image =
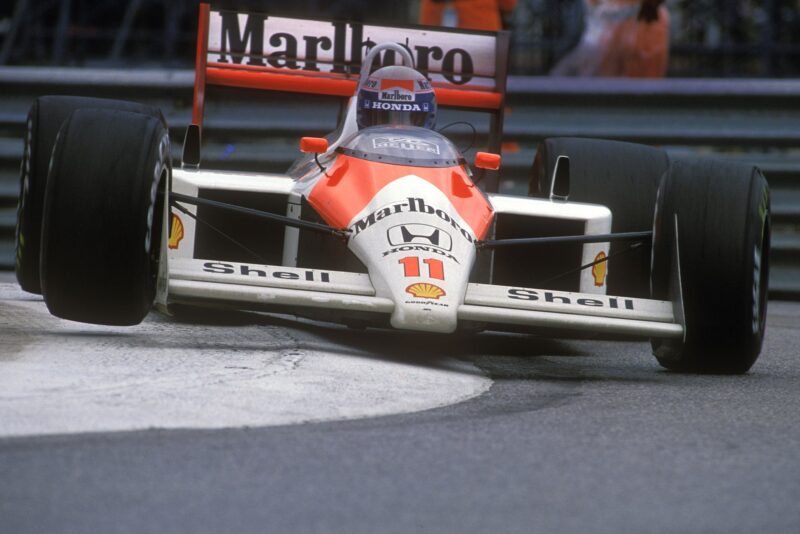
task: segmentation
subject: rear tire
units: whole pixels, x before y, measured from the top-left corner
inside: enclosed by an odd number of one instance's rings
[[[78,109],[63,124],[53,152],[52,167],[46,191],[42,229],[41,284],[46,304],[53,315],[70,320],[109,325],[130,325],[139,323],[148,312],[154,300],[162,241],[164,188],[171,172],[168,132],[160,120],[143,114],[126,111],[94,109]]]
[[[528,195],[548,199],[556,160],[561,154],[570,157],[570,200],[604,205],[612,211],[612,232],[631,232],[648,230],[652,224],[652,216],[659,182],[669,163],[667,153],[660,149],[638,144],[605,140],[570,138],[551,138],[539,144],[531,172]],[[614,295],[621,295],[646,298],[649,294],[650,244],[645,244],[633,251],[618,256],[608,261],[607,293]],[[630,242],[611,243],[609,255],[629,248]]]
[[[761,351],[765,327],[769,269],[770,219],[770,203],[768,185],[762,173],[754,167],[710,160],[673,161],[659,188],[654,223],[652,282],[653,298],[669,300],[670,275],[677,217],[680,277],[686,330],[684,340],[652,340],[653,352],[661,365],[674,371],[733,374],[746,372],[753,364]]]
[[[116,109],[141,113],[158,119],[167,127],[159,109],[132,102],[84,97],[58,96],[44,96],[36,99],[30,109],[28,115],[23,158],[21,168],[20,190],[15,237],[16,248],[15,269],[17,279],[23,290],[33,293],[41,293],[41,286],[39,277],[42,215],[45,192],[52,151],[59,130],[64,122],[75,109],[86,108]]]

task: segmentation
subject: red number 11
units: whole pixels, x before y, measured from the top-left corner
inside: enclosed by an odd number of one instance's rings
[[[399,260],[398,263],[402,264],[404,268],[404,277],[420,277],[420,272],[419,257],[406,257]],[[444,280],[444,272],[443,261],[436,259],[424,259],[422,262],[428,266],[429,277],[435,279]]]

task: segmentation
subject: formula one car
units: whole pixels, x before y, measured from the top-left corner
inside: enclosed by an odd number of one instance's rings
[[[24,290],[42,293],[50,312],[61,318],[100,324],[130,325],[140,322],[154,305],[166,313],[177,304],[274,311],[354,326],[446,333],[487,330],[531,331],[554,335],[650,337],[657,360],[670,370],[737,373],[748,371],[760,352],[765,328],[770,222],[768,184],[757,168],[707,160],[671,160],[661,149],[618,142],[583,139],[545,139],[537,148],[527,197],[497,194],[509,35],[416,27],[402,28],[284,18],[220,10],[201,4],[193,117],[185,135],[181,168],[172,168],[166,123],[159,110],[135,103],[77,97],[40,97],[30,111],[23,163],[17,233],[16,273]],[[343,112],[338,129],[325,138],[303,137],[300,157],[284,175],[208,170],[201,163],[201,138],[207,84],[271,91],[342,96]],[[452,141],[434,129],[437,111],[445,108],[489,114],[487,152],[477,152],[472,166]]]

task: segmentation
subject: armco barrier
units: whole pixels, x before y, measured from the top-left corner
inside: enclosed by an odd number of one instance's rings
[[[664,146],[670,153],[692,153],[758,164],[764,170],[772,190],[773,214],[772,273],[770,284],[773,296],[800,298],[800,105],[800,80],[601,80],[510,77],[501,190],[524,193],[537,140],[551,136],[574,136],[618,139]],[[184,130],[190,119],[193,76],[192,71],[10,68],[0,68],[0,268],[13,268],[13,236],[23,132],[27,110],[36,96],[47,94],[70,94],[136,100],[161,107],[171,127],[174,156],[177,160]],[[238,90],[216,100],[212,93],[207,101],[203,164],[208,167],[281,172],[298,156],[297,141],[301,135],[325,134],[336,126],[338,110],[328,102],[305,98],[300,106],[296,98],[264,95]],[[448,131],[460,140],[468,138],[462,125]],[[443,112],[438,124],[443,125],[456,118]],[[474,122],[479,134],[487,128],[477,117]]]

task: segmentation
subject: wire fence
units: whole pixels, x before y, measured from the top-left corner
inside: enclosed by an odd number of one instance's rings
[[[0,65],[36,65],[101,66],[139,65],[154,67],[191,67],[194,60],[197,0],[107,0],[100,2],[85,0],[8,0],[0,4]],[[800,76],[800,0],[666,0],[671,16],[671,56],[669,75],[677,77],[759,77],[782,78]],[[512,37],[511,70],[514,75],[545,75],[578,41],[584,27],[585,0],[520,0],[509,21]],[[362,0],[292,0],[261,0],[235,3],[279,14],[333,18],[347,18],[404,24],[415,23],[419,1],[379,3]]]

